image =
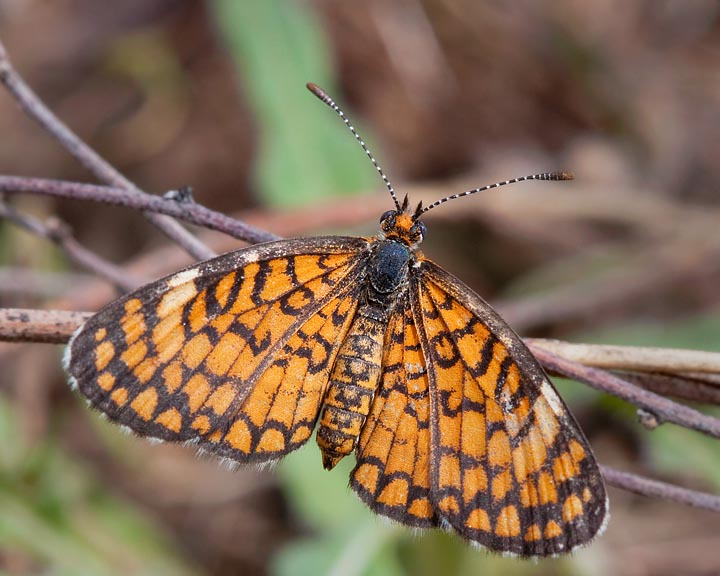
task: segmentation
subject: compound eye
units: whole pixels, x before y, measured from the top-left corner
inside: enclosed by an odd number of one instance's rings
[[[411,229],[412,239],[413,242],[421,242],[425,235],[427,230],[425,224],[420,221],[416,221],[413,225]]]
[[[390,231],[394,226],[397,213],[393,210],[389,210],[384,213],[380,218],[380,222],[382,230],[386,232]]]
[[[394,210],[388,210],[381,215],[380,219],[380,223],[382,223],[387,219],[396,213],[395,212]]]

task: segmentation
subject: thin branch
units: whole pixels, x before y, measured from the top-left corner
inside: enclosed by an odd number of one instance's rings
[[[586,344],[544,339],[540,340],[527,339],[528,344],[538,343],[544,349],[559,355],[566,359],[589,366],[613,370],[627,370],[645,372],[679,373],[690,371],[704,373],[720,373],[720,353],[681,349],[646,347]]]
[[[92,313],[55,310],[48,311],[19,309],[0,309],[0,341],[25,342],[66,343],[78,327],[90,317]],[[607,466],[600,466],[603,476],[607,484],[618,488],[649,497],[656,497],[714,511],[720,511],[720,496],[688,489],[641,476],[617,470]],[[534,350],[542,350],[538,347],[543,344],[543,340],[533,339],[532,343]],[[555,360],[549,368],[553,369],[558,364]],[[686,425],[690,428],[701,429],[697,426]],[[579,379],[586,381],[585,377]]]
[[[0,81],[15,99],[28,116],[34,120],[86,168],[100,180],[112,186],[124,189],[130,194],[141,195],[146,194],[131,182],[86,144],[52,113],[25,82],[12,65],[2,43],[0,41]],[[146,212],[146,217],[165,234],[197,259],[206,259],[213,256],[214,252],[170,217]]]
[[[183,202],[148,194],[133,194],[122,188],[47,179],[18,177],[14,176],[0,176],[0,192],[12,194],[23,193],[99,202],[140,210],[146,213],[150,212],[167,215],[209,229],[218,231],[251,243],[259,243],[278,239],[279,236],[240,221],[219,212],[214,211],[192,201]]]
[[[63,344],[67,342],[76,329],[90,317],[93,313],[55,310],[39,310],[0,308],[0,340],[10,342],[33,342]]]
[[[690,371],[686,372],[680,373],[676,376],[689,380],[702,382],[715,387],[720,390],[720,373],[707,373],[701,372]]]
[[[697,491],[622,471],[607,466],[601,465],[601,471],[605,481],[609,485],[644,496],[653,497],[674,501],[699,508],[720,512],[720,496],[713,494]]]
[[[707,382],[709,378],[714,375],[704,373],[694,377],[688,374],[676,375],[648,372],[625,372],[621,371],[616,374],[623,379],[660,395],[678,398],[693,402],[716,405],[720,405],[720,386],[716,383]]]
[[[720,419],[708,415],[655,394],[600,369],[585,366],[559,356],[545,349],[540,341],[536,340],[529,346],[536,357],[548,371],[563,376],[585,383],[594,388],[611,394],[639,407],[655,416],[659,422],[671,422],[681,426],[699,431],[720,439]]]
[[[0,219],[6,219],[35,235],[51,241],[61,248],[74,263],[99,275],[125,291],[135,288],[143,283],[142,281],[81,245],[71,234],[68,226],[56,219],[49,220],[44,223],[34,217],[21,213],[0,200]]]
[[[657,418],[659,422],[671,422],[687,428],[696,430],[720,439],[720,419],[708,415],[653,393],[602,370],[585,366],[552,353],[543,348],[543,340],[534,339],[528,343],[531,349],[540,362],[551,372],[583,382],[595,388],[623,399],[650,413]],[[33,311],[22,310],[29,320],[25,331],[26,341],[34,341],[32,331]],[[0,340],[7,340],[9,336],[5,331],[0,320]],[[39,327],[44,335],[41,318]],[[12,333],[13,340],[17,340],[16,333]],[[59,310],[56,314],[63,314]]]

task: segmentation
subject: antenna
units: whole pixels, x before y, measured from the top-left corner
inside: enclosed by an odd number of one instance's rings
[[[400,205],[394,190],[389,180],[362,139],[344,113],[329,95],[317,85],[313,83],[307,83],[307,88],[317,97],[336,112],[340,117],[359,143],[380,175],[386,186],[394,202],[398,212],[402,211]]]
[[[528,180],[534,180],[557,181],[574,180],[574,175],[570,172],[552,172],[548,173],[541,173],[515,178],[459,193],[448,196],[438,200],[416,212],[412,220],[417,220],[421,215],[434,208],[448,201],[462,197],[471,195],[482,191]]]

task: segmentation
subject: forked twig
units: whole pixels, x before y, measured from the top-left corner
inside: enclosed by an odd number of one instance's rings
[[[43,222],[31,216],[22,213],[0,200],[0,218],[10,221],[31,233],[54,243],[62,249],[73,262],[107,280],[123,290],[130,290],[140,285],[142,282],[131,274],[97,255],[80,244],[72,235],[68,227],[58,219],[53,219]]]
[[[538,340],[528,339],[529,344],[537,343],[544,349],[559,355],[566,359],[575,361],[588,366],[614,370],[627,370],[647,372],[680,373],[684,372],[709,373],[720,373],[720,354],[711,352],[666,348],[654,348],[650,347],[583,344],[579,344],[547,339]]]
[[[72,312],[57,310],[44,311],[0,308],[0,341],[27,342],[65,343],[79,326],[93,314],[88,312]],[[697,507],[716,511],[720,511],[720,496],[684,488],[638,475],[617,470],[603,465],[601,469],[606,482],[610,485],[639,494],[667,499]],[[571,360],[561,359],[554,355],[551,364],[545,364],[542,357],[544,343],[543,339],[532,339],[533,351],[541,351],[540,359],[547,369],[555,372],[559,358],[565,371],[584,375],[582,380],[594,387],[625,398],[635,392],[635,386],[617,378],[608,389],[603,388],[612,375],[596,368],[589,373],[583,373],[588,368]],[[681,425],[698,430],[703,430],[702,422],[693,422],[691,416],[689,421]],[[706,417],[713,421],[715,426],[720,426],[720,420]],[[704,415],[696,411],[692,411],[696,418]],[[631,354],[632,349],[628,347],[624,354]],[[682,407],[677,403],[665,401],[675,406]],[[630,392],[622,392],[625,388],[629,388]],[[665,414],[661,409],[657,409],[661,414]]]
[[[670,422],[705,433],[716,438],[720,438],[720,419],[708,415],[663,397],[637,386],[601,369],[589,367],[567,359],[551,352],[544,348],[541,341],[535,340],[530,343],[531,351],[549,372],[583,382],[594,388],[611,394],[629,402],[655,416],[659,422]]]
[[[47,179],[0,175],[0,191],[9,194],[22,193],[98,202],[127,207],[149,213],[155,213],[170,216],[207,229],[218,231],[250,243],[258,243],[279,239],[279,236],[210,209],[193,201],[184,202],[148,194],[132,194],[123,188]]]
[[[668,396],[694,402],[720,406],[720,383],[716,382],[717,374],[699,373],[669,374],[649,372],[640,372],[618,371],[617,375],[627,381],[631,382],[662,396]]]
[[[29,117],[36,121],[87,169],[101,181],[124,190],[131,195],[145,195],[145,193],[132,183],[77,136],[58,118],[49,109],[37,96],[14,68],[1,42],[0,43],[0,81]],[[197,238],[168,216],[147,212],[146,217],[167,236],[193,256],[199,259],[206,259],[213,256],[214,252]]]

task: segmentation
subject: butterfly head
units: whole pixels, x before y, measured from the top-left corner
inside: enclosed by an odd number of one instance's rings
[[[426,226],[418,217],[421,206],[419,206],[414,215],[409,212],[407,208],[408,202],[407,196],[402,205],[396,210],[390,210],[384,213],[380,219],[381,233],[385,239],[400,242],[413,249],[423,241],[426,230]]]

